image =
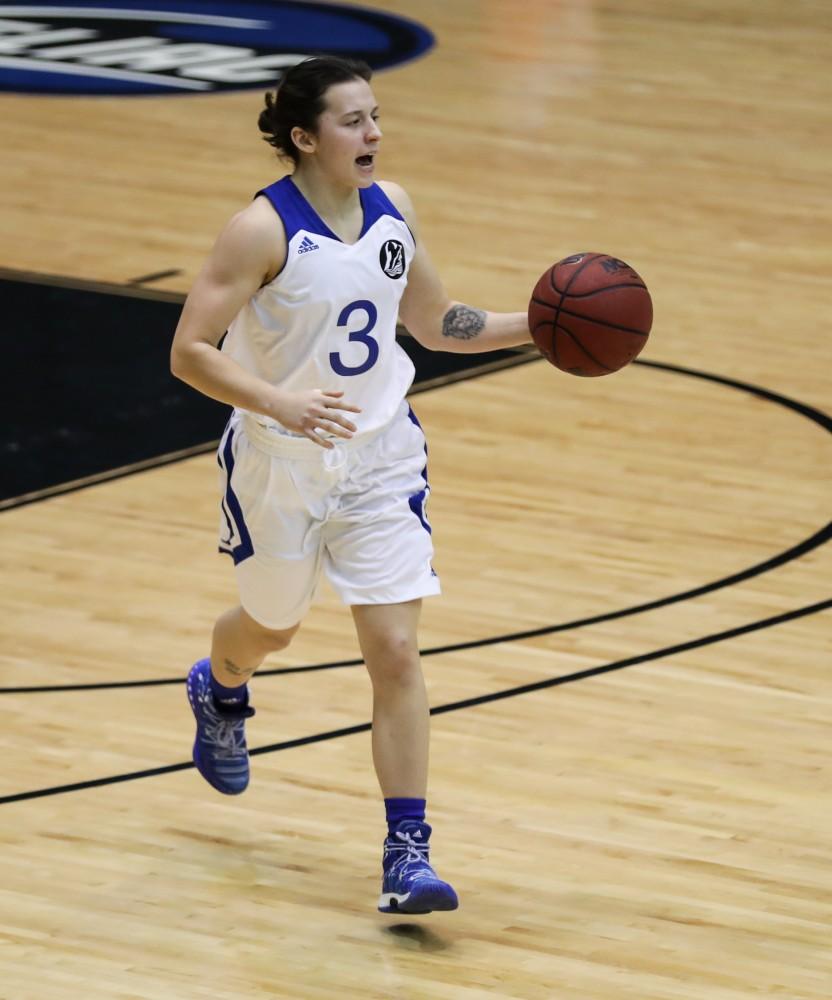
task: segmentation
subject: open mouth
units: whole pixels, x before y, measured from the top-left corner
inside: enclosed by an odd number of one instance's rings
[[[373,165],[374,159],[374,154],[366,154],[356,158],[356,162],[359,166],[364,167],[369,167]]]

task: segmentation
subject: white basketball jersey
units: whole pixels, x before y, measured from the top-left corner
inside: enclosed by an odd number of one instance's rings
[[[345,244],[325,224],[288,175],[261,191],[283,221],[288,245],[285,266],[273,280],[255,293],[232,322],[222,349],[245,369],[284,390],[325,389],[344,390],[343,400],[361,407],[362,413],[346,415],[358,426],[357,439],[373,432],[390,422],[415,376],[413,365],[395,339],[398,311],[415,245],[413,235],[400,213],[377,184],[359,191],[364,218],[360,236],[354,244]],[[253,414],[254,419],[278,433],[291,433],[263,415]]]

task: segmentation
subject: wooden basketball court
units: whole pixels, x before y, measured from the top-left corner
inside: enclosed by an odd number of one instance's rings
[[[412,397],[430,442],[431,516],[444,595],[425,604],[421,639],[433,717],[430,805],[436,866],[460,890],[460,911],[393,921],[377,913],[383,812],[370,763],[370,690],[347,612],[326,588],[287,654],[270,659],[254,683],[252,787],[237,800],[217,796],[189,765],[193,723],[181,681],[193,660],[205,654],[213,618],[236,600],[232,568],[216,554],[216,465],[208,453],[8,508],[0,521],[4,557],[0,728],[0,999],[5,1000],[330,1000],[335,997],[417,1000],[737,1000],[757,996],[825,1000],[832,994],[830,810],[830,489],[832,373],[829,320],[832,17],[826,2],[525,0],[378,0],[373,7],[417,19],[438,36],[427,56],[375,76],[385,135],[380,172],[409,189],[433,256],[453,297],[486,309],[524,309],[537,276],[557,258],[590,249],[629,260],[652,289],[656,320],[643,362],[607,379],[574,379],[535,359],[429,389]],[[156,293],[185,293],[223,222],[281,170],[256,132],[259,91],[125,99],[0,96],[0,268],[94,282],[137,283]]]

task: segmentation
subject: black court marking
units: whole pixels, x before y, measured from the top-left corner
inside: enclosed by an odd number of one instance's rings
[[[166,278],[179,276],[184,273],[181,269],[170,269],[156,272],[130,279],[128,279],[127,284],[129,286],[143,285]]]
[[[109,482],[206,454],[215,453],[221,439],[214,439],[191,447],[168,453],[85,477],[5,500],[0,500],[0,513],[79,491],[102,483]],[[451,366],[442,374],[432,375],[413,385],[407,396],[411,396],[460,381],[469,381],[495,372],[540,360],[536,353],[528,350],[509,350],[497,352],[496,359],[482,362],[471,367]],[[407,353],[413,355],[419,348],[403,327],[396,336],[400,343],[412,342],[413,346],[407,347]]]
[[[728,576],[679,593],[628,607],[566,622],[508,634],[482,638],[420,650],[423,657],[542,636],[636,615],[701,596],[754,578],[803,556],[827,543],[832,537],[832,520],[812,535],[776,555]],[[773,402],[805,417],[832,434],[832,418],[812,407],[774,392],[741,381],[664,363],[636,360],[634,364],[721,384]],[[20,694],[104,690],[182,684],[184,677],[80,684],[2,687],[0,694]],[[358,666],[363,663],[363,659],[348,659],[317,664],[258,671],[258,678]],[[519,355],[514,364],[542,360],[534,354]]]
[[[170,343],[186,296],[145,288],[140,284],[175,272],[163,271],[132,279],[136,284],[122,285],[0,269],[0,294],[4,302],[6,323],[0,335],[5,364],[0,369],[0,393],[10,415],[0,428],[0,511],[11,509],[214,450],[231,408],[204,396],[174,378],[169,370]],[[398,328],[398,342],[416,365],[415,391],[528,360],[513,349],[477,356],[428,351]]]
[[[479,706],[607,674],[644,663],[674,656],[815,614],[832,608],[832,597],[819,602],[740,626],[671,646],[573,673],[526,684],[433,707],[430,711],[430,715],[439,715]],[[189,761],[139,771],[35,790],[0,797],[0,805],[100,787],[192,769],[195,765]],[[250,752],[251,756],[278,752],[371,731],[372,725],[369,721],[351,726],[254,748]]]

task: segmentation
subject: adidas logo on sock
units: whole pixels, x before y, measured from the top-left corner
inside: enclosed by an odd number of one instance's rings
[[[311,240],[308,236],[304,236],[298,250],[298,254],[302,254],[319,249],[319,246]]]

